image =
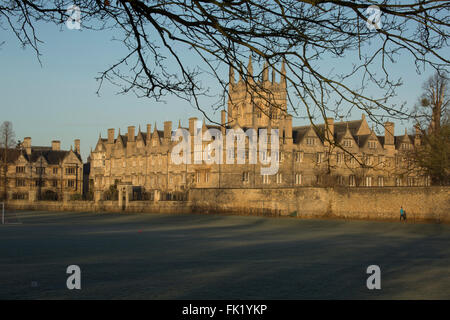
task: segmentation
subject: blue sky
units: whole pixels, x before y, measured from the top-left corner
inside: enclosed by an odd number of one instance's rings
[[[18,141],[27,136],[31,136],[33,145],[50,145],[52,140],[61,140],[61,148],[70,148],[76,138],[81,139],[82,158],[87,159],[90,148],[94,148],[100,132],[104,138],[108,128],[120,128],[123,133],[129,125],[141,126],[144,132],[147,123],[157,123],[159,129],[163,128],[163,121],[172,120],[175,126],[180,118],[185,127],[189,117],[195,116],[202,120],[202,114],[196,110],[187,102],[176,97],[167,97],[165,103],[160,103],[144,98],[138,98],[132,93],[125,95],[117,95],[118,88],[106,83],[98,97],[96,94],[98,84],[95,79],[99,72],[105,69],[125,52],[121,43],[111,41],[113,34],[105,31],[73,30],[51,24],[40,24],[38,30],[39,37],[44,42],[40,47],[42,54],[42,66],[38,63],[34,51],[30,48],[22,49],[18,41],[11,33],[0,29],[0,42],[6,42],[0,49],[0,122],[7,120],[12,122]],[[417,75],[411,60],[399,59],[398,63],[390,66],[392,73],[403,78],[404,86],[398,90],[398,96],[394,101],[400,103],[405,100],[410,108],[420,95],[422,83],[431,75],[432,69],[427,70],[421,75]],[[405,124],[396,123],[396,135],[403,132]],[[361,118],[361,112],[354,111],[350,118],[355,119]],[[217,121],[221,117],[211,109],[211,117]],[[228,77],[228,69],[223,68],[223,77]],[[188,61],[194,65],[197,61],[189,56]],[[294,125],[305,124],[300,120],[295,120]],[[332,63],[324,60],[324,66]]]

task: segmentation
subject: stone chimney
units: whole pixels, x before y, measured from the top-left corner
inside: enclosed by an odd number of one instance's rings
[[[281,71],[281,76],[280,83],[283,88],[287,87],[286,74],[285,59],[283,57]]]
[[[26,151],[27,155],[31,155],[31,137],[25,137],[22,144],[24,148]]]
[[[292,139],[292,115],[287,115],[285,119],[285,123],[286,137],[288,139]]]
[[[128,129],[128,142],[134,142],[135,140],[135,126],[129,126]]]
[[[147,142],[148,144],[151,139],[151,124],[147,124],[147,133],[146,140],[147,138]]]
[[[80,139],[75,139],[74,141],[75,151],[76,153],[80,154]]]
[[[109,129],[108,130],[108,143],[114,143],[115,133],[115,129],[111,128]]]
[[[234,70],[232,66],[230,64],[229,71],[229,84],[231,88],[235,83],[235,79]]]
[[[324,142],[331,145],[334,141],[334,119],[332,118],[326,118],[325,135],[326,140],[328,140]]]
[[[253,73],[252,58],[250,53],[248,65],[247,67],[247,71],[250,78],[251,77],[253,76]]]
[[[225,127],[226,123],[226,112],[227,111],[223,110],[221,112],[221,131],[222,135],[225,135],[226,129]]]
[[[164,124],[164,138],[166,141],[166,142],[171,140],[172,130],[172,122],[170,121],[165,121]]]
[[[196,127],[197,118],[195,117],[191,117],[193,118],[189,118],[189,132],[191,136],[194,136],[194,134],[196,131],[197,130]]]
[[[385,145],[394,145],[394,123],[392,122],[386,122],[384,123],[385,133]]]
[[[263,71],[263,78],[262,80],[264,83],[269,81],[269,74],[268,65],[267,61],[264,62]]]
[[[52,143],[52,150],[55,151],[60,151],[60,141],[56,140],[53,140]]]

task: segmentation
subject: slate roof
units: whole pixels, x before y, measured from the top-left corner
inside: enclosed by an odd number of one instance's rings
[[[347,131],[347,127],[359,147],[364,146],[372,134],[362,135],[357,135],[358,131],[361,127],[363,125],[364,119],[357,120],[334,122],[334,139],[340,142]],[[309,130],[312,128],[323,143],[325,135],[325,125],[323,122],[322,124],[298,126],[292,128],[292,132],[293,142],[297,144],[301,141]],[[136,142],[140,134],[142,139],[147,144],[148,132],[138,132],[135,138]],[[116,142],[119,137],[122,141],[125,148],[128,141],[127,133],[124,135],[119,135],[114,141]],[[221,125],[203,124],[207,128],[221,129]],[[381,145],[384,145],[385,140],[385,136],[376,136]],[[402,140],[404,135],[394,137],[394,143],[397,144]],[[164,135],[164,130],[156,130],[161,139]],[[245,132],[252,127],[240,127]],[[196,129],[198,133],[202,130],[203,126],[201,128],[197,127]],[[412,142],[414,140],[414,136],[408,136]],[[227,125],[226,130],[235,127]],[[107,142],[107,139],[100,139],[104,142]],[[184,129],[189,130],[189,128],[180,127]],[[152,138],[154,131],[150,135]]]
[[[293,130],[293,134],[292,132],[293,138],[293,142],[296,143],[300,142],[303,138],[308,130],[309,130],[309,126],[302,126],[300,127],[294,127]]]
[[[370,134],[366,135],[363,135],[357,136],[356,142],[357,141],[359,147],[363,147],[367,141],[370,137],[371,135]]]
[[[6,155],[7,157],[7,162],[10,163],[14,162],[19,158],[21,151],[18,149],[7,149],[8,151]],[[3,161],[5,149],[4,148],[0,148],[0,161]]]
[[[354,121],[334,122],[334,137],[338,142],[342,138],[346,131],[348,126],[350,132],[357,142],[357,132],[361,125],[363,120],[352,120]],[[293,127],[293,138],[295,144],[302,140],[304,136],[311,126],[310,125],[303,126]],[[325,124],[317,124],[315,129],[316,133],[321,140],[324,141]]]
[[[8,163],[14,163],[19,157],[21,153],[28,162],[36,162],[41,156],[50,164],[60,164],[64,159],[71,151],[57,150],[59,151],[53,150],[52,151],[51,147],[32,146],[30,156],[26,153],[25,149],[8,149],[7,158]],[[82,162],[81,156],[74,152],[75,156]],[[0,155],[3,155],[4,149],[0,149]]]

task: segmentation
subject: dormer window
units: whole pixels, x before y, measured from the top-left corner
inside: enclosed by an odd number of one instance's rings
[[[25,167],[23,166],[17,166],[16,169],[16,173],[25,173]]]
[[[353,143],[352,139],[344,139],[343,144],[344,147],[351,147],[352,145],[352,141]]]
[[[372,140],[368,142],[368,147],[371,149],[375,149],[376,147],[376,141]]]
[[[407,143],[402,143],[401,145],[401,149],[404,150],[406,150],[410,149],[411,144]]]
[[[316,139],[312,137],[308,137],[306,140],[306,144],[309,145],[315,145],[316,143]]]

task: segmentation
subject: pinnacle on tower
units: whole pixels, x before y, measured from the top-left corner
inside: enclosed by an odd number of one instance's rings
[[[285,64],[285,60],[283,57],[281,72],[281,78],[280,82],[282,85],[286,86],[286,71]]]
[[[267,59],[264,64],[263,71],[263,82],[268,82],[268,64]]]
[[[252,57],[250,54],[249,59],[249,61],[247,69],[248,73],[248,75],[253,76],[253,70],[252,61]]]
[[[276,79],[276,73],[275,68],[272,68],[272,84],[274,84]]]
[[[229,69],[229,81],[230,85],[234,84],[235,83],[234,80],[235,82],[234,75],[234,70],[232,66],[230,64]]]

